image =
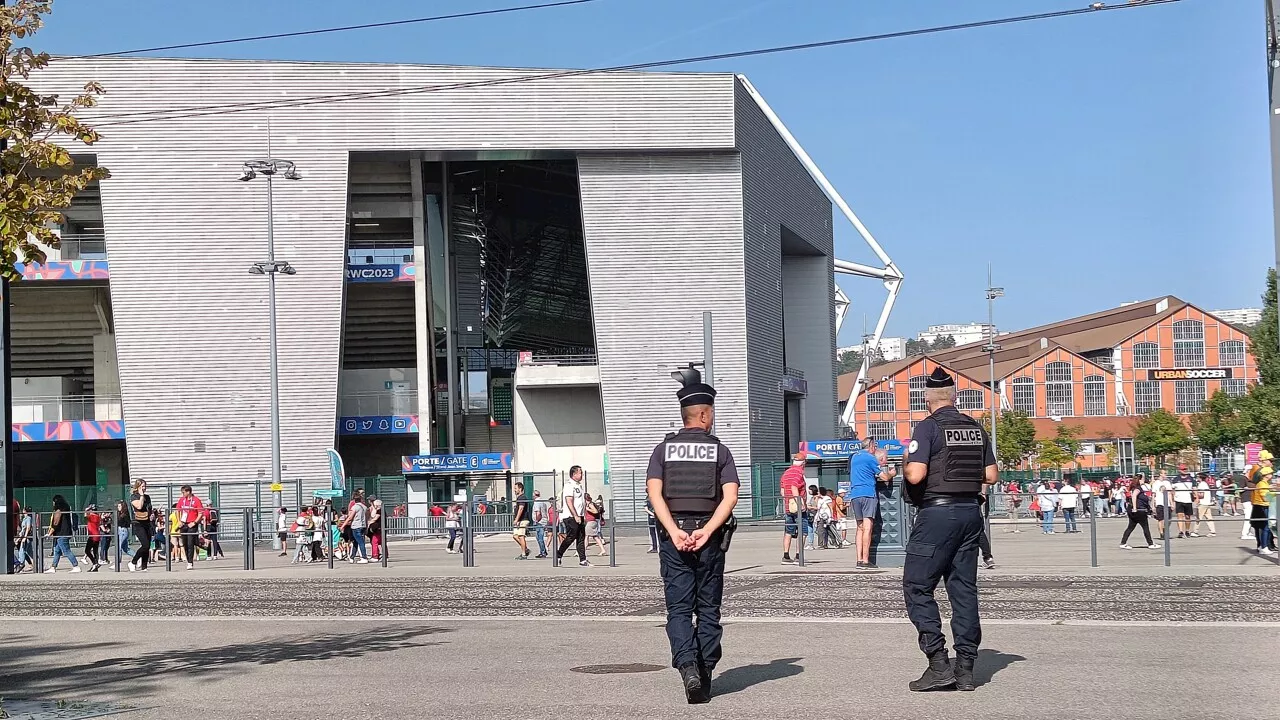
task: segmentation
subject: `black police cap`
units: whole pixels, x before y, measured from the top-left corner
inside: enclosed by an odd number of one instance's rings
[[[931,374],[925,379],[925,388],[943,388],[954,387],[955,383],[953,377],[940,367],[935,367]]]
[[[704,383],[692,383],[681,388],[676,394],[680,402],[681,407],[685,407],[697,405],[713,405],[717,392],[712,386]]]

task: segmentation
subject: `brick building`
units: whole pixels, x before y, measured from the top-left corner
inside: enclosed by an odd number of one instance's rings
[[[1199,411],[1206,399],[1219,389],[1232,394],[1244,394],[1248,383],[1258,381],[1256,364],[1249,352],[1246,332],[1176,297],[1162,297],[999,336],[995,356],[995,385],[1001,409],[1022,411],[1031,416],[1041,438],[1054,436],[1058,423],[1083,426],[1084,451],[1078,461],[1083,468],[1109,465],[1102,448],[1113,443],[1120,467],[1131,467],[1134,461],[1132,438],[1134,418],[1162,407],[1183,417]],[[867,390],[856,398],[854,423],[859,435],[884,439],[909,437],[916,423],[928,415],[924,400],[924,378],[939,365],[957,378],[957,408],[975,416],[987,415],[991,402],[989,360],[983,341],[877,366],[869,370]],[[853,390],[856,373],[839,377],[839,395],[844,405]]]

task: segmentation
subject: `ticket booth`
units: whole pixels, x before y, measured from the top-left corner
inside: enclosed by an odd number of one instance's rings
[[[909,530],[908,517],[902,491],[904,454],[904,443],[893,440],[879,441],[879,447],[887,452],[886,464],[897,469],[897,475],[891,483],[878,485],[879,509],[872,536],[871,561],[879,566],[903,566],[905,559],[905,546]],[[822,487],[830,487],[843,495],[850,491],[849,459],[861,450],[861,442],[857,440],[821,440],[800,442],[799,451],[807,453],[806,476]]]

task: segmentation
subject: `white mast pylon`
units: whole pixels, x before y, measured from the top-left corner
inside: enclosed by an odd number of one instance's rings
[[[882,280],[887,291],[887,298],[877,321],[870,344],[877,347],[905,277],[884,250],[768,104],[745,76],[737,75],[738,79],[772,125],[833,204],[838,208],[884,265],[880,268],[838,259],[833,260],[835,273]],[[855,403],[862,390],[868,370],[868,358],[864,356],[857,379],[841,419],[845,425],[850,425],[854,414]],[[833,300],[837,318],[836,330],[838,334],[849,305],[848,298],[837,285]]]

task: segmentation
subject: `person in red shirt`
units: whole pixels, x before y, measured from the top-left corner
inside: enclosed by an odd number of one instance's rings
[[[90,572],[97,571],[102,562],[98,552],[101,539],[101,515],[97,512],[95,504],[89,504],[85,510],[85,523],[87,535],[85,550],[85,562],[90,565]]]
[[[204,515],[204,507],[202,501],[194,494],[191,485],[183,485],[181,489],[181,496],[175,505],[179,526],[179,533],[187,564],[187,570],[193,569],[193,562],[196,556],[200,523]]]
[[[807,534],[809,519],[807,512],[805,466],[808,453],[800,452],[793,456],[791,465],[780,477],[780,487],[785,517],[783,543],[783,564],[796,564],[789,554],[792,538],[799,538],[800,543],[805,542],[800,534],[802,530]],[[803,530],[800,526],[801,521],[805,524]]]

